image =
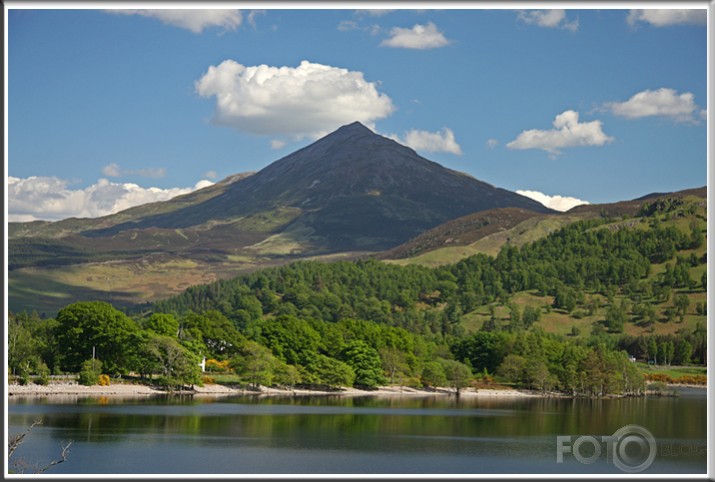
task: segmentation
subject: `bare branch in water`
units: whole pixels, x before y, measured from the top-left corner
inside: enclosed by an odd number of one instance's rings
[[[36,425],[40,425],[42,424],[41,420],[35,420],[31,426],[24,432],[16,434],[10,435],[8,441],[8,461],[15,451],[22,443],[24,439],[31,431]]]
[[[69,441],[69,442],[61,446],[62,447],[61,458],[58,460],[53,461],[43,468],[36,470],[35,473],[38,474],[43,473],[50,468],[66,461],[68,457],[69,453],[69,447],[72,445],[73,441]]]
[[[8,465],[10,465],[10,460],[16,450],[23,442],[25,438],[32,430],[36,426],[42,424],[41,420],[36,420],[30,427],[23,432],[16,434],[10,435],[8,439]],[[69,455],[69,449],[73,442],[74,441],[70,441],[61,445],[61,455],[60,459],[52,461],[44,467],[35,466],[34,474],[39,474],[43,473],[52,467],[66,461]],[[24,473],[25,468],[30,466],[26,461],[21,459],[21,460],[13,462],[13,466],[20,469],[20,473]]]

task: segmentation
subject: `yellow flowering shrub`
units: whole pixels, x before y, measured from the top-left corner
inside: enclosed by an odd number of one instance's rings
[[[227,360],[223,361],[219,361],[214,359],[208,359],[205,364],[206,372],[219,372],[221,373],[229,371],[229,361]]]

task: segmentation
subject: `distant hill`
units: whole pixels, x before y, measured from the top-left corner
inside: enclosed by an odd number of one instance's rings
[[[622,201],[614,203],[580,205],[575,207],[568,211],[568,213],[590,213],[605,216],[615,217],[624,215],[633,216],[637,214],[645,202],[652,201],[661,198],[684,198],[689,196],[707,199],[707,187],[701,187],[669,193],[653,193],[642,196],[633,200]]]
[[[502,231],[508,230],[528,219],[535,217],[543,216],[545,214],[519,208],[498,208],[491,210],[476,212],[447,222],[429,230],[418,236],[402,244],[379,255],[380,259],[399,259],[413,257],[440,248],[456,246],[465,246],[473,243],[489,235]]]
[[[397,326],[416,333],[439,333],[452,335],[457,339],[471,333],[497,332],[498,336],[532,331],[529,326],[565,337],[560,341],[606,337],[642,360],[649,357],[643,340],[634,337],[666,337],[675,344],[687,337],[697,360],[705,360],[704,329],[707,319],[707,209],[704,190],[690,190],[652,197],[639,202],[605,204],[582,214],[539,215],[512,208],[491,210],[450,221],[385,254],[386,256],[428,248],[433,240],[439,247],[449,240],[474,243],[460,247],[441,247],[406,259],[380,261],[372,257],[354,262],[320,263],[300,262],[190,289],[177,296],[141,308],[141,312],[198,313],[216,309],[229,318],[248,323],[247,307],[254,307],[254,318],[265,316],[274,322],[288,313],[336,324],[343,320],[362,320],[382,326]],[[482,353],[489,344],[481,340],[474,353]],[[484,256],[484,249],[496,249],[495,256]],[[559,354],[554,365],[561,369],[563,360]],[[684,344],[684,359],[688,361],[691,353]],[[516,349],[512,344],[503,353]]]
[[[105,299],[119,304],[158,298],[181,291],[187,286],[305,257],[349,257],[390,249],[442,223],[474,212],[502,208],[513,208],[541,213],[552,213],[540,203],[444,167],[418,155],[414,150],[374,133],[359,123],[350,124],[256,172],[233,176],[213,186],[168,201],[144,205],[97,219],[69,219],[57,222],[9,223],[10,304],[14,307],[51,307],[77,296]]]
[[[653,193],[636,199],[612,203],[579,205],[564,213],[542,213],[516,208],[504,208],[477,212],[447,222],[435,227],[404,243],[380,254],[379,259],[396,261],[400,264],[420,264],[432,266],[455,262],[465,257],[478,253],[496,255],[504,244],[509,243],[518,246],[544,237],[555,230],[575,221],[597,217],[612,218],[632,217],[640,213],[646,204],[658,205],[672,199],[694,198],[706,203],[707,193],[706,186],[672,193]]]
[[[9,239],[25,237],[61,238],[114,226],[132,220],[139,219],[159,214],[167,214],[190,205],[201,203],[224,192],[227,186],[246,178],[255,173],[247,172],[230,176],[215,184],[193,192],[175,197],[167,201],[149,203],[127,209],[115,214],[94,218],[69,218],[54,222],[47,221],[15,222],[8,223],[8,235]]]

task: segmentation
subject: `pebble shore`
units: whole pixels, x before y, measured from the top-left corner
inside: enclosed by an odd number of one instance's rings
[[[373,396],[419,396],[454,395],[454,390],[446,388],[442,389],[424,390],[407,387],[393,386],[381,387],[376,390],[361,390],[353,388],[344,388],[334,391],[324,391],[297,389],[293,390],[261,387],[260,391],[254,391],[213,384],[206,384],[202,386],[194,386],[193,390],[186,392],[198,395],[209,395],[223,396],[253,394],[265,396],[310,395]],[[12,396],[42,396],[65,395],[98,396],[148,396],[165,394],[168,392],[144,385],[116,383],[105,386],[87,386],[64,382],[45,385],[28,384],[24,385],[12,384],[7,386],[7,395]],[[529,397],[540,396],[540,394],[528,391],[509,389],[474,389],[470,388],[461,391],[460,396],[467,397]]]

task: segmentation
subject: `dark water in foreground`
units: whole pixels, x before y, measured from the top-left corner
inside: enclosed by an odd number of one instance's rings
[[[12,458],[39,463],[57,458],[62,441],[73,440],[68,461],[49,470],[47,474],[466,474],[591,473],[624,474],[607,456],[608,445],[600,439],[631,423],[645,427],[655,436],[655,460],[644,473],[678,474],[706,472],[706,390],[685,389],[678,398],[645,398],[600,400],[534,399],[477,400],[472,398],[422,397],[374,397],[342,398],[330,396],[271,398],[234,397],[226,398],[159,397],[150,399],[74,398],[59,399],[11,397],[8,409],[9,433],[21,432],[37,419],[42,420]],[[631,467],[642,464],[651,452],[636,443],[629,443],[619,460]],[[581,464],[571,452],[563,451],[563,463],[557,463],[557,435],[572,437],[561,445],[593,463]],[[586,435],[595,437],[578,444],[577,438]],[[602,453],[598,457],[593,439]]]

